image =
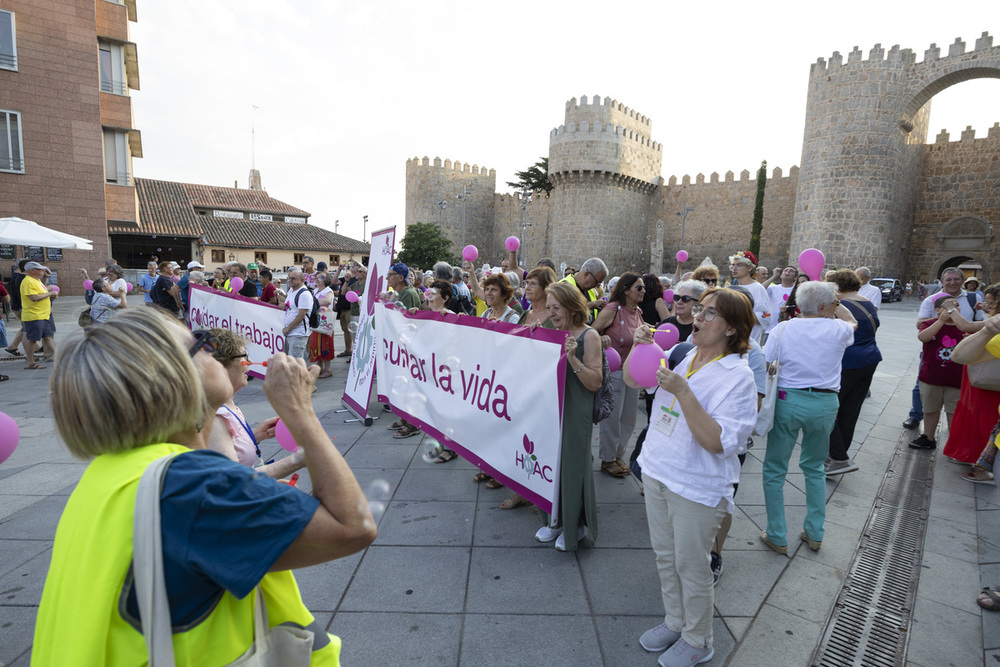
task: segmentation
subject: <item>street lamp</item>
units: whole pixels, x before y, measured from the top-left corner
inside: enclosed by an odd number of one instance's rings
[[[458,195],[458,199],[462,199],[463,205],[462,230],[463,231],[462,242],[463,249],[466,244],[466,202],[468,195],[472,194],[472,191],[464,184],[462,194]]]
[[[526,228],[532,226],[527,220],[527,206],[532,200],[533,191],[527,186],[521,190],[522,204],[522,220],[520,226],[520,242],[518,266],[524,266],[526,261],[525,244],[524,238],[526,234]]]
[[[364,215],[363,218],[363,232],[362,241],[365,241],[367,223],[368,219],[368,215]]]
[[[339,231],[339,219],[335,220],[335,233],[338,233]]]
[[[688,206],[685,201],[684,207],[682,211],[675,213],[682,217],[682,227],[680,249],[684,249],[684,233],[687,213],[694,210],[694,206]]]

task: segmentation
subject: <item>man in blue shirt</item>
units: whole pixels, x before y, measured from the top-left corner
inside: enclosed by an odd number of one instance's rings
[[[189,284],[190,275],[192,271],[201,271],[204,269],[204,265],[194,259],[187,264],[187,273],[182,277],[178,283],[183,306],[186,312],[188,310]]]
[[[150,293],[150,291],[155,284],[157,279],[157,263],[150,261],[147,266],[148,272],[139,278],[139,283],[137,287],[139,292],[145,294],[144,305],[153,305]]]

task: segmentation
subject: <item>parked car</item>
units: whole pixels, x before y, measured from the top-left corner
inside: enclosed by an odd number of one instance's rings
[[[887,302],[898,301],[902,300],[904,293],[904,289],[900,280],[894,278],[878,277],[871,279],[870,283],[881,289],[883,301]]]

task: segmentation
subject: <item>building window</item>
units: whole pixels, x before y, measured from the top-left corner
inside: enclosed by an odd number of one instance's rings
[[[329,257],[329,266],[332,268],[340,265],[340,256],[331,254]]]
[[[15,20],[13,12],[0,10],[0,68],[15,71],[18,69],[17,62]]]
[[[211,261],[214,263],[225,263],[225,251],[213,249],[211,252]]]
[[[130,156],[127,133],[104,128],[103,132],[104,144],[104,155],[106,182],[110,184],[127,185],[132,185],[130,165]]]
[[[254,259],[255,263],[266,265],[267,263],[267,251],[255,251],[254,255]]]
[[[20,116],[18,112],[0,110],[0,171],[24,173],[23,149]]]
[[[305,255],[304,253],[293,253],[293,264],[299,265],[303,263]]]
[[[127,84],[124,61],[124,51],[121,45],[104,42],[99,42],[99,66],[101,91],[121,95],[127,95]]]

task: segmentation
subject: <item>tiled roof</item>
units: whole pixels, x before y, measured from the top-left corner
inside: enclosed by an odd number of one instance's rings
[[[205,216],[200,216],[208,245],[241,248],[266,248],[296,250],[337,251],[367,253],[371,250],[369,244],[308,224],[299,224],[275,222],[252,222]]]
[[[260,213],[285,214],[300,217],[309,217],[310,213],[270,197],[266,191],[191,184],[181,184],[190,199],[191,205],[197,207],[224,209]]]
[[[192,208],[189,198],[182,184],[171,182],[147,179],[135,179],[135,185],[139,203],[139,221],[137,225],[109,225],[109,233],[150,235],[155,234],[167,236],[198,237],[202,234],[200,221]]]
[[[139,222],[137,226],[108,226],[111,234],[156,234],[198,238],[204,235],[208,245],[236,248],[281,249],[300,251],[323,251],[365,253],[371,252],[369,244],[308,224],[277,222],[254,222],[196,214],[195,208],[215,208],[303,217],[309,217],[309,213],[272,198],[266,192],[258,191],[187,184],[149,179],[136,179],[135,183],[139,204]]]

